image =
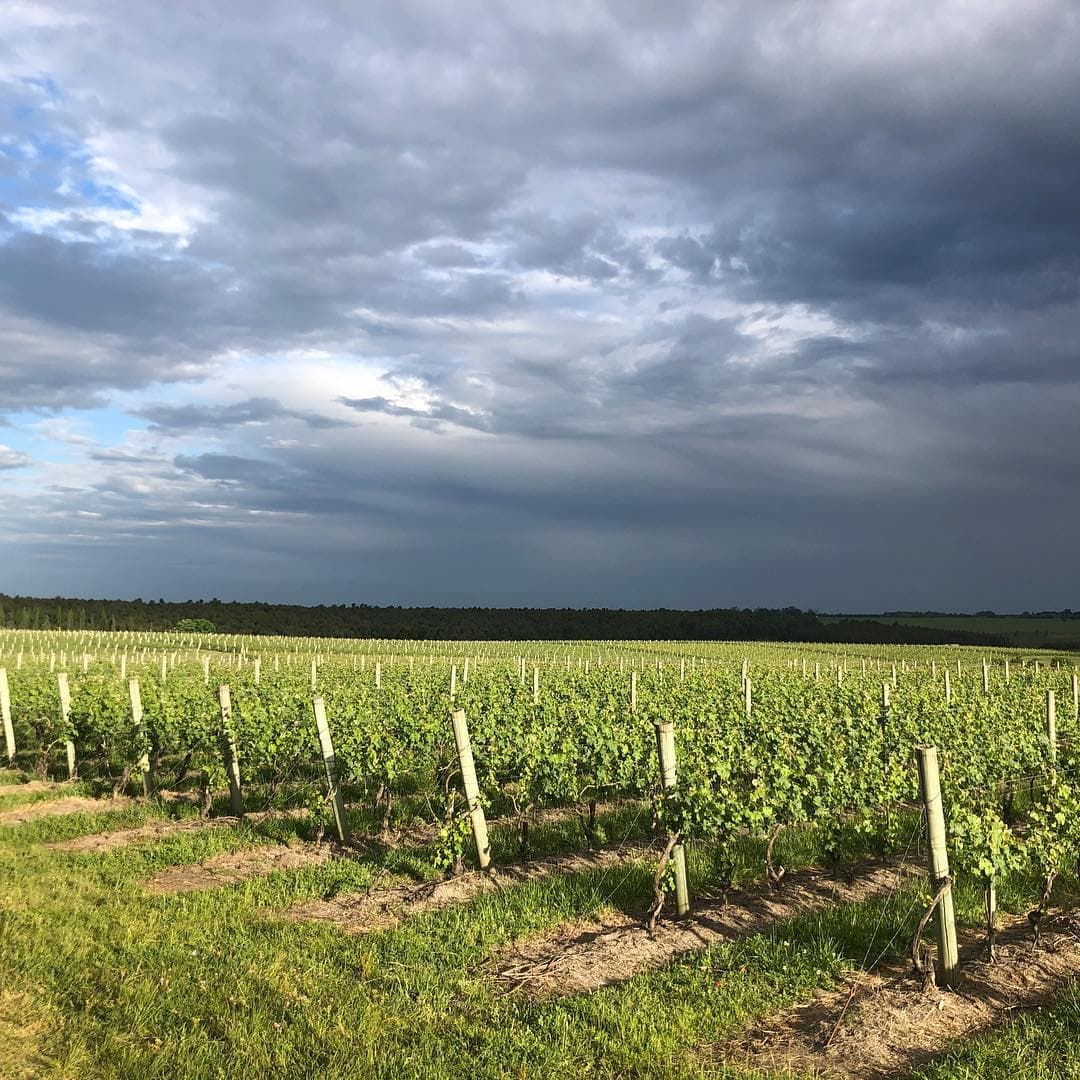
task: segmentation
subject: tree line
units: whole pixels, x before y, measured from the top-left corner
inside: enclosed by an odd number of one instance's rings
[[[747,640],[901,644],[952,643],[986,645],[1009,645],[1008,635],[924,628],[856,619],[825,623],[813,612],[792,608],[673,610],[403,607],[360,604],[309,606],[205,600],[115,600],[23,597],[0,594],[0,627],[38,629],[166,631],[187,620],[205,620],[221,633],[432,640]]]

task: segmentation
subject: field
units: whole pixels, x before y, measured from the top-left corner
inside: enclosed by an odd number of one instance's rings
[[[1080,1073],[1080,949],[1075,924],[1080,823],[1076,656],[1043,651],[677,643],[440,643],[0,631],[0,695],[15,753],[0,785],[0,1077],[777,1077],[781,1076],[1062,1077]],[[912,938],[930,903],[927,825],[915,763],[917,746],[937,747],[952,876],[938,893],[955,904],[961,958],[956,992],[912,975]],[[947,981],[936,939],[942,906],[931,913],[916,956]]]
[[[834,623],[847,618],[853,618],[918,627],[947,632],[955,631],[1005,636],[1016,646],[1022,648],[1076,648],[1080,640],[1080,620],[1071,619],[1033,618],[1007,615],[997,616],[911,617],[890,617],[875,615],[822,616],[822,621]]]

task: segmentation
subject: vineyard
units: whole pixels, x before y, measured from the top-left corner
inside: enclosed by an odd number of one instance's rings
[[[451,1075],[454,1055],[469,1055],[475,1075],[786,1075],[904,1075],[917,1065],[949,1074],[950,1039],[1004,1023],[985,1002],[996,995],[1026,1006],[1066,992],[1080,953],[1065,948],[1080,856],[1080,689],[1072,655],[963,648],[675,643],[448,643],[113,633],[0,631],[0,699],[10,773],[0,810],[11,856],[40,861],[40,874],[145,899],[162,955],[142,940],[137,970],[154,970],[161,987],[201,977],[224,1012],[191,1026],[189,999],[154,1008],[130,984],[131,949],[105,921],[106,968],[77,992],[59,976],[67,961],[34,962],[36,908],[29,875],[0,906],[0,964],[23,975],[26,995],[87,1016],[50,1039],[76,1055],[57,1075],[246,1075],[267,1067],[289,1076],[316,1067],[345,1075]],[[223,894],[232,899],[176,907],[182,923],[237,939],[256,959],[241,973],[220,957],[177,969],[168,905]],[[266,963],[296,966],[290,1008],[265,1031],[250,1015],[262,971],[254,941],[270,935]],[[952,986],[979,1007],[952,1029],[901,1025]],[[875,1008],[902,1030],[875,1061],[850,1057],[874,1030]],[[106,999],[143,1035],[93,1044],[108,1029]],[[636,1033],[621,1050],[599,1035],[619,1018]],[[428,1056],[414,1056],[409,1025],[429,1024]],[[812,1031],[797,1005],[812,993],[825,1003]],[[674,1013],[650,1027],[626,1019],[643,1007]],[[349,957],[349,988],[330,989],[340,957]],[[186,1066],[179,1045],[192,1044],[202,1064]],[[998,1032],[972,1053],[982,1061]],[[255,1022],[259,1048],[241,1033]],[[560,1032],[542,1048],[537,1030]],[[93,956],[91,938],[74,951]]]

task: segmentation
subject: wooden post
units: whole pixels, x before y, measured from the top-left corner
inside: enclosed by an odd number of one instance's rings
[[[67,758],[68,778],[74,780],[77,776],[76,755],[74,739],[69,737],[71,700],[67,672],[59,672],[57,677],[62,725],[65,731],[65,745]]]
[[[944,671],[944,682],[945,700],[947,705],[951,704],[952,700],[951,678],[950,671],[946,668]]]
[[[325,710],[325,703],[323,697],[315,697],[312,702],[312,706],[322,753],[328,786],[328,794],[332,802],[336,830],[341,844],[350,844],[351,834],[340,789],[336,763],[336,758]]]
[[[239,762],[232,729],[231,714],[231,698],[229,686],[222,683],[218,692],[222,726],[221,745],[224,765],[230,789],[230,809],[233,816],[242,817],[244,812]]]
[[[989,666],[987,661],[983,658],[982,665],[982,671],[983,691],[984,695],[989,695],[990,691],[989,674]]]
[[[537,667],[533,667],[533,705],[540,705],[540,669]]]
[[[657,746],[662,788],[666,794],[676,787],[676,760],[673,723],[669,721],[655,723]],[[676,890],[676,913],[678,917],[684,917],[690,909],[686,862],[684,845],[680,843],[672,847],[671,858],[675,868]]]
[[[462,777],[480,869],[485,871],[490,865],[490,849],[485,814],[479,800],[479,790],[465,713],[464,710],[454,710],[451,715],[455,741],[457,747]]]
[[[748,676],[743,683],[744,696],[744,703],[745,713],[748,718],[751,716],[752,706],[752,686],[750,678]]]
[[[256,657],[254,661],[253,677],[255,685],[260,685],[261,679],[261,657]]]
[[[457,690],[457,667],[455,663],[451,669],[450,694],[451,701],[455,698]]]
[[[631,713],[636,713],[637,703],[637,670],[631,670],[630,677],[630,709]]]
[[[132,713],[132,721],[141,742],[143,714],[139,681],[133,677],[129,682],[129,695]],[[143,789],[144,796],[149,796],[152,787],[150,771],[150,762],[148,754],[144,751],[138,759],[138,765],[142,775]]]
[[[317,688],[317,675],[318,663],[317,658],[313,657],[311,661],[310,674],[310,688],[313,695]]]
[[[382,674],[381,671],[381,662],[376,660],[374,672],[376,689],[381,689]]]
[[[1071,678],[1071,682],[1074,719],[1080,720],[1080,677],[1075,671]]]
[[[935,746],[919,746],[917,753],[921,797],[923,802],[929,843],[929,873],[931,894],[935,895],[944,885],[941,897],[934,914],[938,951],[938,970],[941,984],[950,988],[957,983],[959,963],[955,916],[951,883],[947,882],[949,871],[945,826],[938,768],[937,751]]]
[[[14,759],[16,750],[10,700],[7,672],[5,668],[0,668],[0,715],[3,721],[7,757],[10,763]]]
[[[1053,689],[1047,689],[1046,694],[1046,727],[1049,750],[1049,755],[1051,762],[1056,761],[1057,755],[1056,716],[1055,693]]]
[[[1010,662],[1007,657],[1004,661],[1004,679],[1005,683],[1009,683],[1010,679]]]

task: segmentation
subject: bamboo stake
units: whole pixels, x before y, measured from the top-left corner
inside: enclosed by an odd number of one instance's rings
[[[6,668],[0,668],[0,712],[3,722],[7,757],[10,763],[14,758],[16,750],[7,673]]]
[[[1053,689],[1047,689],[1046,694],[1046,727],[1049,750],[1049,755],[1051,762],[1056,761],[1057,755],[1056,716],[1055,693]]]
[[[665,793],[672,792],[676,785],[676,758],[673,723],[669,721],[655,723],[658,756],[660,767],[662,787]],[[671,856],[675,869],[676,891],[676,913],[679,918],[688,914],[690,908],[685,848],[681,842],[672,847]]]
[[[351,834],[341,793],[336,765],[336,758],[325,710],[325,703],[323,697],[315,697],[312,702],[313,713],[316,723],[328,786],[328,795],[332,803],[337,834],[341,844],[350,844]]]
[[[76,779],[77,773],[75,744],[70,735],[70,718],[71,700],[67,672],[59,672],[57,676],[62,726],[65,732],[65,741],[68,775],[69,779]]]
[[[954,987],[958,978],[959,959],[952,889],[949,881],[949,867],[943,809],[938,768],[937,751],[935,746],[922,746],[917,748],[920,791],[924,807],[929,845],[929,874],[931,895],[942,889],[942,895],[934,913],[940,980],[945,987]]]
[[[479,799],[479,790],[465,712],[461,710],[453,710],[451,717],[462,777],[480,870],[488,870],[491,860],[485,813]]]
[[[139,681],[133,677],[129,682],[129,695],[131,704],[133,725],[141,742],[143,714]],[[138,764],[142,777],[144,797],[148,797],[152,787],[150,771],[150,762],[148,754],[144,751],[139,757]]]
[[[230,789],[230,809],[233,816],[241,817],[244,812],[239,762],[235,742],[232,731],[231,714],[231,698],[229,686],[222,684],[219,688],[218,694],[222,725],[221,744],[223,761]]]

